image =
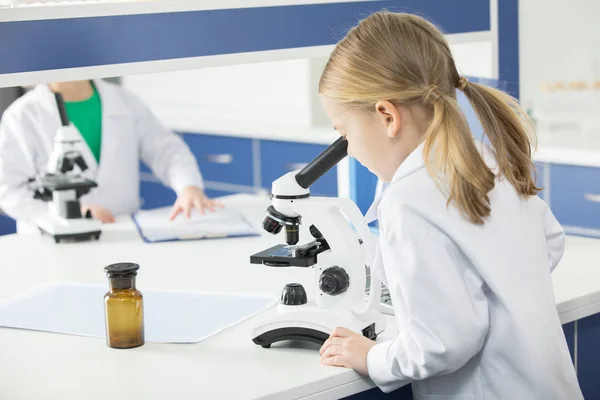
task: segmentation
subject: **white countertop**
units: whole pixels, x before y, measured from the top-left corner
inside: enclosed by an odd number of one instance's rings
[[[299,398],[322,399],[343,397],[373,387],[373,383],[350,370],[320,365],[316,346],[307,344],[275,345],[269,350],[251,343],[251,331],[258,321],[268,315],[269,311],[197,344],[169,344],[147,343],[138,349],[116,350],[108,348],[102,339],[11,329],[0,329],[0,398],[15,399],[55,398],[60,399],[85,399],[248,398],[276,399]],[[138,277],[138,289],[159,288],[190,290],[257,292],[278,294],[286,283],[294,281],[304,284],[310,297],[314,294],[312,269],[290,268],[275,269],[249,263],[249,255],[278,243],[279,238],[263,233],[262,237],[154,244],[142,242],[130,221],[126,219],[106,227],[99,242],[54,244],[49,238],[33,234],[0,237],[0,301],[24,291],[37,284],[55,281],[107,284],[102,267],[113,262],[132,261],[141,265]],[[557,306],[563,323],[600,312],[600,269],[595,265],[600,256],[600,240],[568,237],[566,254],[553,276]],[[269,200],[248,195],[237,195],[225,199],[226,203],[241,209],[251,222],[260,227]],[[393,318],[388,316],[388,328],[379,340],[385,340],[396,334]]]
[[[318,346],[299,343],[292,346],[275,344],[268,350],[252,343],[252,329],[269,311],[197,344],[169,344],[147,343],[140,348],[125,350],[109,349],[103,339],[12,329],[0,329],[0,399],[143,399],[287,399],[296,398],[327,399],[344,397],[373,387],[373,383],[350,370],[320,365]],[[99,242],[54,244],[49,238],[33,234],[2,236],[0,240],[0,301],[22,292],[35,285],[52,281],[108,284],[103,272],[104,266],[114,262],[131,261],[139,263],[138,287],[143,293],[146,288],[272,293],[278,295],[287,282],[301,282],[312,297],[313,269],[293,268],[276,269],[248,263],[250,255],[279,243],[283,236],[274,237],[261,230],[263,237],[152,244],[143,243],[129,219],[105,228]],[[227,198],[226,203],[240,208],[252,223],[260,227],[269,201],[245,194]],[[388,327],[380,339],[390,339],[395,333],[393,318],[388,316]]]
[[[569,165],[575,165],[591,167],[600,167],[600,149],[569,147],[540,146],[534,154],[533,158],[535,162],[562,164]]]
[[[600,267],[597,262],[600,258],[600,239],[595,239],[572,236],[567,236],[565,252],[561,261],[553,273],[554,292],[558,310],[563,324],[595,314],[600,312]]]
[[[329,145],[339,138],[339,134],[332,128],[307,126],[287,124],[257,120],[243,120],[212,118],[204,116],[195,116],[190,113],[185,114],[185,118],[180,114],[174,113],[170,114],[161,110],[157,113],[163,122],[171,129],[179,133],[203,134],[229,136],[253,139],[286,141]]]

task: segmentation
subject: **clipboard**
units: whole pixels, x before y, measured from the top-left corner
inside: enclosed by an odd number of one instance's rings
[[[223,208],[218,208],[213,211],[207,211],[202,215],[196,210],[192,211],[189,220],[184,215],[180,215],[172,222],[168,220],[171,212],[171,207],[164,207],[147,210],[141,210],[131,216],[137,230],[144,242],[151,243],[232,238],[259,236],[258,232],[237,209],[227,206]]]

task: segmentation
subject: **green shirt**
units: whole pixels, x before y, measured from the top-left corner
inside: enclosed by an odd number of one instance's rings
[[[67,114],[70,120],[79,131],[99,164],[100,159],[102,134],[102,111],[101,100],[96,88],[93,84],[93,95],[88,99],[76,102],[65,102]]]

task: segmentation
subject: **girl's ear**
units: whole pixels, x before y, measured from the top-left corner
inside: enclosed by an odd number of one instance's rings
[[[376,117],[381,122],[386,130],[388,138],[395,138],[399,133],[402,121],[400,112],[394,104],[389,101],[378,101],[375,106]]]

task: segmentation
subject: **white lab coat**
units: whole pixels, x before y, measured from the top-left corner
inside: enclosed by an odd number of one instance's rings
[[[552,287],[551,272],[562,257],[564,246],[564,232],[545,203],[537,196],[523,200],[506,180],[498,180],[490,195],[492,212],[484,226],[473,225],[462,217],[454,204],[446,207],[446,199],[426,172],[421,145],[399,167],[391,183],[376,200],[367,214],[367,220],[379,219],[380,235],[374,270],[389,289],[396,316],[399,334],[395,339],[376,344],[368,354],[368,371],[373,380],[383,391],[388,392],[412,382],[415,399],[430,400],[522,400],[574,400],[582,398],[557,311]],[[487,148],[484,152],[489,167],[496,168],[494,155]]]
[[[202,178],[194,157],[181,138],[163,126],[137,97],[120,86],[102,80],[94,81],[101,99],[102,109],[102,137],[100,161],[99,166],[88,146],[83,146],[85,150],[83,156],[89,168],[84,175],[96,181],[99,186],[81,198],[82,204],[91,204],[105,207],[115,215],[133,213],[139,208],[139,161],[144,161],[161,181],[178,192],[190,185],[202,187]],[[47,212],[47,204],[39,200],[34,200],[32,191],[27,184],[28,179],[43,172],[53,148],[53,139],[60,123],[59,116],[53,94],[47,85],[39,85],[12,104],[4,113],[0,125],[0,209],[19,221],[32,222],[37,215]]]

